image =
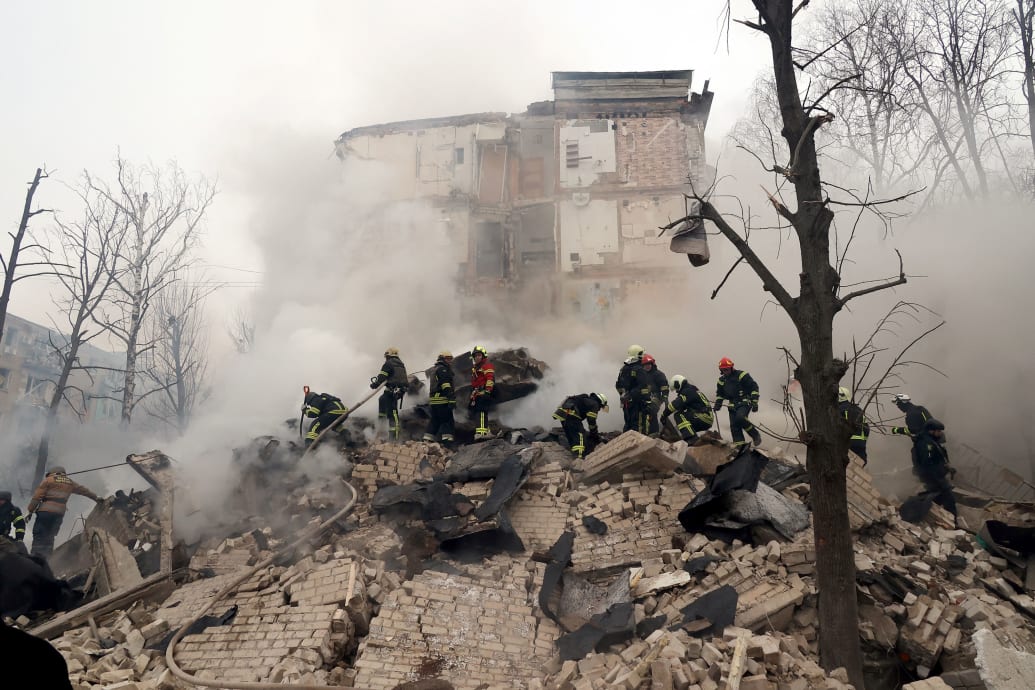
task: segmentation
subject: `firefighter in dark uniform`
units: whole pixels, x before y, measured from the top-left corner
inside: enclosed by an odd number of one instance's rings
[[[851,400],[851,392],[845,387],[838,387],[838,406],[839,414],[851,428],[851,434],[849,442],[849,449],[861,458],[865,467],[867,461],[867,452],[866,448],[869,431],[869,426],[862,409]]]
[[[748,372],[735,369],[733,361],[724,356],[719,363],[720,376],[717,381],[716,398],[713,408],[717,412],[723,405],[724,401],[728,402],[728,411],[732,438],[735,444],[745,444],[744,432],[749,433],[755,446],[761,445],[761,435],[748,418],[749,412],[758,412],[759,389],[757,384]]]
[[[644,354],[641,361],[641,369],[638,374],[636,386],[633,390],[632,405],[636,418],[637,429],[640,433],[657,438],[660,434],[660,427],[658,419],[658,412],[668,403],[669,387],[667,378],[664,373],[657,369],[655,358],[648,354]]]
[[[378,400],[378,421],[387,420],[389,440],[399,441],[401,430],[399,411],[408,383],[408,379],[405,367],[399,356],[399,350],[394,347],[388,347],[384,353],[385,361],[379,373],[369,381],[371,389],[376,389],[384,383],[385,388]]]
[[[12,538],[11,533],[13,529],[13,539],[19,543],[23,542],[25,534],[25,519],[20,509],[12,503],[12,493],[8,491],[0,491],[0,538]]]
[[[456,406],[456,399],[454,385],[454,373],[452,367],[453,355],[448,351],[441,351],[438,357],[429,380],[429,402],[431,419],[422,439],[429,441],[441,440],[442,443],[452,443],[454,439],[454,426],[453,411]]]
[[[907,435],[914,438],[922,432],[927,421],[933,418],[930,412],[923,406],[912,403],[911,398],[908,394],[894,394],[893,401],[897,408],[905,414],[905,425],[892,427],[891,433],[897,435]]]
[[[308,448],[324,430],[340,416],[347,414],[349,410],[338,397],[324,393],[310,392],[306,394],[303,409],[305,417],[314,418],[305,436],[304,445]]]
[[[474,440],[481,440],[490,438],[489,417],[495,385],[495,374],[494,365],[488,360],[486,347],[476,346],[472,350],[471,396],[469,403],[469,413],[476,426]]]
[[[586,448],[586,436],[583,420],[588,423],[590,438],[599,441],[599,433],[597,423],[597,418],[600,411],[608,412],[608,402],[606,396],[601,393],[590,393],[588,394],[579,394],[567,397],[554,413],[553,418],[560,421],[573,455],[578,461],[583,458]]]
[[[926,494],[930,495],[934,502],[942,506],[954,516],[955,527],[959,527],[958,514],[956,501],[949,478],[953,471],[949,464],[948,453],[944,446],[944,425],[936,419],[929,418],[920,433],[914,437],[912,456],[914,474],[923,482]]]
[[[637,429],[637,420],[632,408],[632,392],[636,388],[639,377],[642,371],[641,362],[644,352],[643,347],[633,344],[628,349],[628,356],[624,361],[616,381],[616,385],[623,413],[624,424],[623,431]]]
[[[662,413],[662,418],[666,418],[671,414],[675,415],[677,429],[682,439],[690,443],[698,438],[697,433],[710,429],[714,422],[714,418],[710,403],[702,391],[686,380],[685,376],[677,375],[671,379],[671,390],[675,396],[665,407]]]

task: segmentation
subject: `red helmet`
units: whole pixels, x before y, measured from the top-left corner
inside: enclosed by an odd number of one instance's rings
[[[730,369],[734,368],[734,362],[727,357],[723,357],[720,361],[718,365],[719,369]]]
[[[656,365],[655,359],[652,355],[648,354],[644,354],[641,360],[641,364],[647,364]]]

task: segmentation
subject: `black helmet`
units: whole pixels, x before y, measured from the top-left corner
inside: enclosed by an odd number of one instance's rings
[[[940,431],[945,429],[945,425],[937,419],[932,418],[927,421],[925,425],[925,429],[929,431],[936,430]]]
[[[0,500],[4,500],[10,503],[12,500],[12,493],[9,491],[0,491]]]

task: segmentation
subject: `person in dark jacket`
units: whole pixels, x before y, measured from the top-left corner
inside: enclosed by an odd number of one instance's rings
[[[385,361],[380,371],[376,376],[371,378],[370,385],[371,389],[376,389],[384,383],[385,388],[378,400],[378,413],[379,423],[383,420],[387,420],[389,439],[393,441],[399,441],[401,432],[401,424],[399,414],[399,409],[408,384],[408,379],[405,367],[399,356],[399,350],[394,347],[388,347],[384,353]]]
[[[922,431],[914,439],[912,457],[914,473],[925,486],[925,494],[932,497],[934,502],[942,506],[953,515],[956,528],[960,527],[956,501],[949,478],[951,471],[947,451],[944,446],[944,424],[933,418],[927,420]]]
[[[13,688],[33,688],[41,690],[72,690],[67,664],[62,654],[47,641],[7,625],[0,618],[0,648],[10,663],[4,666],[4,687]]]
[[[933,418],[930,412],[923,406],[914,404],[908,394],[896,394],[893,398],[894,403],[905,415],[905,426],[896,426],[891,428],[891,433],[897,435],[907,435],[914,438],[922,432],[927,421]]]
[[[632,407],[636,417],[637,429],[640,433],[653,437],[658,437],[660,432],[658,413],[668,401],[669,391],[668,381],[664,373],[657,369],[655,358],[649,354],[644,354],[641,363],[641,369],[637,378],[637,383],[632,393]]]
[[[716,398],[713,408],[717,412],[727,402],[732,439],[735,444],[745,444],[744,431],[750,435],[755,446],[761,445],[761,435],[748,418],[749,412],[758,412],[759,389],[757,384],[748,372],[735,369],[733,360],[723,356],[719,363],[720,376],[717,381]]]
[[[96,502],[102,500],[89,489],[68,478],[64,466],[55,466],[48,470],[44,479],[36,489],[27,507],[28,516],[37,515],[33,530],[33,542],[31,555],[48,559],[54,548],[54,541],[58,533],[67,509],[67,502],[72,494],[82,495]]]
[[[442,443],[452,443],[454,439],[454,424],[453,411],[456,406],[456,396],[454,386],[454,372],[452,368],[453,355],[448,351],[441,351],[438,357],[429,380],[429,404],[431,417],[426,431],[423,436],[423,440],[434,441],[441,440]]]
[[[591,393],[573,395],[566,398],[554,413],[553,418],[560,421],[574,456],[578,461],[583,458],[586,448],[586,435],[583,420],[588,423],[590,437],[599,440],[599,433],[597,423],[597,419],[599,412],[608,410],[608,402],[606,396],[601,393]]]
[[[308,392],[305,397],[303,407],[304,417],[315,418],[308,428],[303,444],[308,448],[326,428],[343,415],[348,414],[349,410],[338,397],[325,393]]]
[[[662,419],[666,418],[671,414],[675,414],[676,426],[681,438],[689,443],[698,439],[697,433],[711,428],[714,422],[714,418],[710,403],[704,393],[695,386],[686,380],[685,376],[677,375],[671,379],[671,390],[674,395],[673,399],[666,405],[662,413]]]
[[[869,431],[869,426],[862,409],[851,400],[851,392],[845,387],[838,387],[838,408],[840,416],[847,422],[851,429],[851,434],[849,442],[849,449],[861,458],[865,467],[867,461],[867,454],[866,447]]]
[[[641,361],[645,351],[641,346],[633,344],[627,350],[628,355],[621,368],[616,381],[616,387],[622,409],[624,423],[623,432],[637,428],[637,419],[632,407],[632,393],[637,386],[642,370]]]
[[[12,493],[8,491],[0,491],[0,537],[11,538],[11,531],[14,530],[13,539],[18,542],[23,542],[25,534],[25,519],[20,509],[12,503]]]

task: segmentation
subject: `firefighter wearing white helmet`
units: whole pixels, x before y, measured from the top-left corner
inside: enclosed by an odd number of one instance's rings
[[[641,363],[644,352],[644,347],[634,344],[627,349],[627,357],[624,361],[616,381],[616,387],[622,408],[624,421],[624,430],[636,429],[637,423],[636,415],[633,413],[631,401],[633,391],[637,388],[638,380],[642,375]]]
[[[869,430],[869,426],[862,409],[852,401],[851,391],[845,387],[838,387],[838,406],[839,414],[846,422],[852,431],[849,442],[849,449],[861,458],[865,466],[867,462],[867,452],[866,447]]]
[[[601,393],[584,393],[570,396],[566,398],[554,413],[553,418],[560,421],[575,459],[582,460],[586,451],[586,430],[583,425],[583,420],[587,421],[589,428],[589,440],[597,444],[600,440],[597,419],[599,413],[609,411],[607,397]]]
[[[384,353],[385,361],[379,373],[370,379],[370,387],[375,390],[384,383],[385,388],[378,401],[378,424],[377,435],[380,436],[384,426],[387,422],[389,438],[396,442],[400,440],[401,426],[399,411],[408,383],[408,378],[405,366],[399,356],[399,350],[394,347],[388,347]]]
[[[710,428],[714,422],[714,418],[710,403],[704,393],[691,383],[682,375],[676,375],[671,378],[670,386],[674,396],[672,400],[666,404],[662,414],[663,419],[674,413],[677,429],[682,439],[690,443],[698,439],[697,433]]]
[[[452,368],[453,354],[449,351],[444,350],[439,354],[429,379],[429,396],[430,418],[428,427],[423,436],[424,440],[435,441],[440,440],[443,444],[454,442],[454,426],[453,411],[456,406],[456,397],[454,385],[454,372]]]
[[[905,426],[896,426],[891,429],[891,434],[906,435],[914,438],[922,432],[927,421],[934,417],[924,406],[914,404],[908,394],[901,393],[893,395],[893,401],[900,411],[905,414]]]

